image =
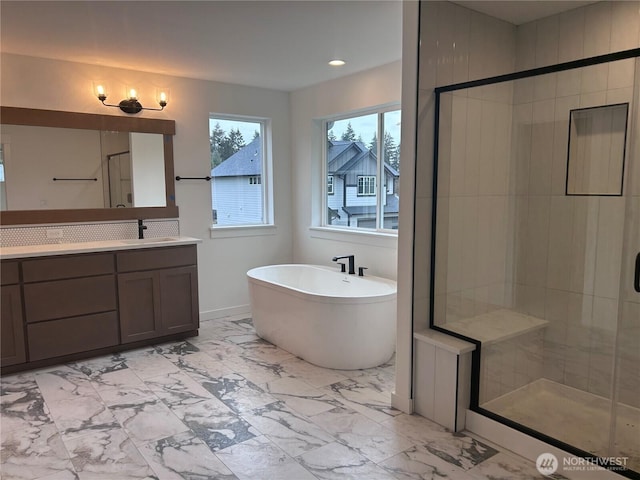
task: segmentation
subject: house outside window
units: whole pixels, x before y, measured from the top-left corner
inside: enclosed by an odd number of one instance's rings
[[[400,110],[392,108],[371,109],[367,114],[332,118],[324,121],[324,142],[323,165],[327,180],[323,191],[324,212],[323,225],[349,228],[383,230],[397,230],[398,222],[400,159]]]
[[[267,119],[260,119],[212,114],[209,119],[211,166],[211,191],[213,215],[213,226],[235,226],[258,225],[270,223],[268,212],[269,197],[268,180],[265,176],[268,157],[265,146],[267,143],[266,134]]]

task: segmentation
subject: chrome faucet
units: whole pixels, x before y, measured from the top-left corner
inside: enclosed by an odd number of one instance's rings
[[[138,239],[143,239],[144,237],[144,229],[145,231],[148,227],[147,226],[143,224],[143,220],[142,219],[138,219]]]
[[[348,259],[349,263],[349,269],[348,273],[353,275],[354,273],[355,275],[355,259],[354,255],[347,255],[345,256],[339,256],[333,257],[332,261],[336,262],[341,259]]]

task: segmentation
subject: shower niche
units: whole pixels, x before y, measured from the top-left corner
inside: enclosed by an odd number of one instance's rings
[[[567,160],[567,172],[566,195],[622,195],[623,189],[623,178],[627,131],[628,103],[575,109],[570,111],[569,142]]]
[[[472,341],[479,347],[474,362],[471,409],[583,457],[627,457],[627,472],[640,472],[640,294],[633,289],[634,263],[640,248],[640,161],[638,131],[638,50],[615,54],[509,75],[436,88],[436,138],[434,156],[434,219],[431,312],[432,328]],[[625,78],[617,77],[614,89],[605,83],[595,92],[592,80],[606,70],[629,73]]]

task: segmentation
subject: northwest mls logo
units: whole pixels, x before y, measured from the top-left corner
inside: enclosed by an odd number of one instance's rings
[[[541,453],[537,458],[536,463],[536,467],[539,472],[544,475],[551,475],[557,471],[559,464],[558,460],[556,456],[550,453]]]

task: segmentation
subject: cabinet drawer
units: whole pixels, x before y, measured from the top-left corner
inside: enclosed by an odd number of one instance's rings
[[[56,319],[66,317],[116,310],[116,299],[115,278],[114,274],[104,276],[28,284],[24,284],[25,314],[26,322],[33,322]]]
[[[31,361],[39,360],[111,346],[118,344],[118,322],[116,312],[104,313],[50,321],[27,325],[28,337],[28,347],[29,357]]]
[[[23,279],[25,283],[61,279],[65,279],[114,273],[114,267],[113,254],[95,254],[71,256],[64,256],[23,261]]]
[[[127,272],[148,270],[191,265],[196,265],[197,261],[197,250],[195,245],[163,248],[151,248],[117,253],[117,270],[120,272]]]
[[[0,281],[1,285],[19,284],[19,262],[2,262],[0,266]]]

